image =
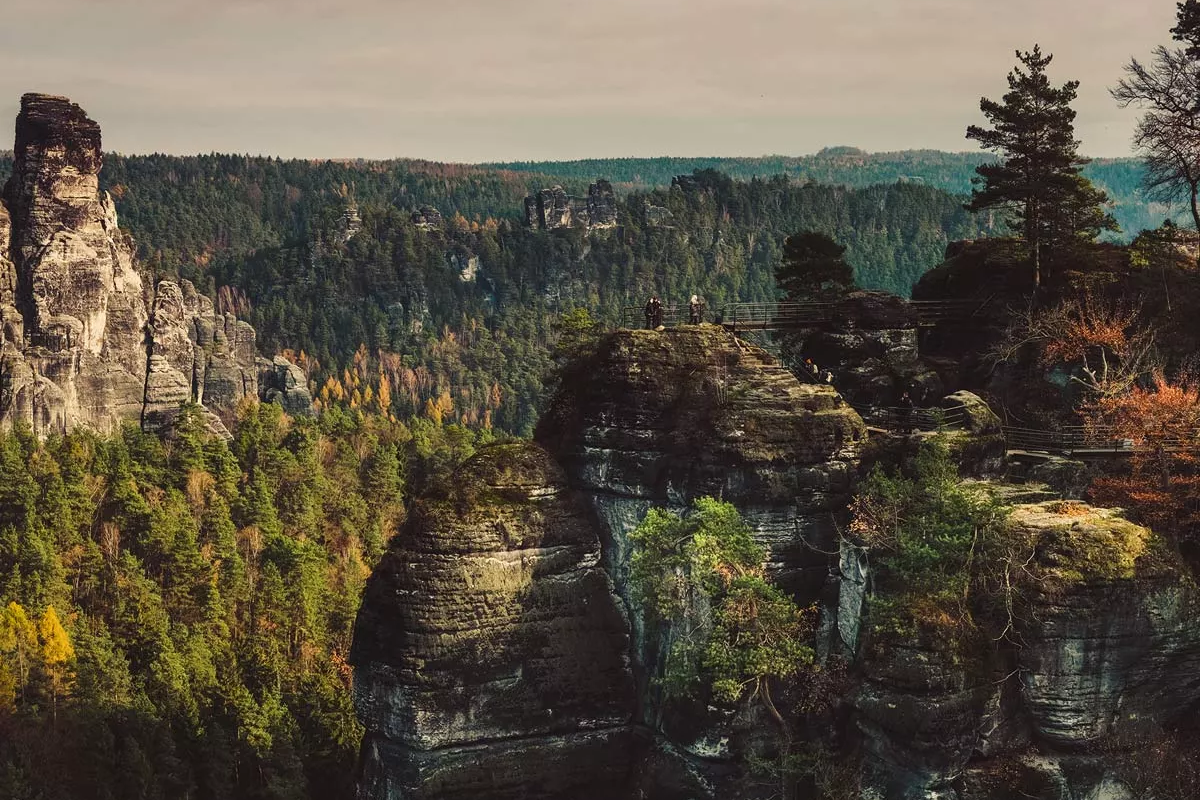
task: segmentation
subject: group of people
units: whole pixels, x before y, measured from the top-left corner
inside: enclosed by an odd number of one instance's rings
[[[647,328],[656,329],[663,326],[663,317],[664,309],[661,299],[656,295],[649,298],[644,307],[644,312]],[[699,324],[703,322],[705,302],[694,293],[688,302],[689,324]]]
[[[814,383],[833,385],[834,381],[834,375],[831,370],[827,369],[823,370],[810,358],[806,358],[804,364],[804,372],[810,379]]]

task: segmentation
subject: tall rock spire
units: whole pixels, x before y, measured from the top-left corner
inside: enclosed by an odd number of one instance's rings
[[[259,369],[270,378],[279,371],[273,363],[256,358],[254,329],[230,315],[220,313],[187,282],[163,281],[151,289],[136,269],[132,239],[118,228],[114,203],[98,182],[102,161],[100,128],[80,107],[60,96],[25,94],[16,125],[13,174],[5,186],[0,211],[0,428],[23,422],[40,435],[81,425],[108,431],[126,420],[140,420],[148,429],[168,424],[183,402],[210,402],[212,428],[223,431],[218,415],[228,417],[242,397],[257,395]],[[306,394],[295,392],[293,407],[305,407]]]

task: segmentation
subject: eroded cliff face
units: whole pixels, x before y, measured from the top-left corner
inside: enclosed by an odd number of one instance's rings
[[[632,770],[634,697],[627,616],[601,563],[600,535],[584,499],[570,489],[560,468],[535,444],[515,444],[487,447],[458,470],[447,496],[418,501],[403,529],[369,581],[356,625],[352,657],[358,713],[368,731],[363,747],[360,797],[372,800],[478,798],[537,800],[541,798],[615,798],[623,795]]]
[[[860,418],[832,387],[804,384],[765,351],[735,339],[717,325],[699,325],[656,331],[618,331],[602,340],[594,357],[581,362],[565,375],[536,432],[536,439],[557,456],[573,482],[588,498],[602,526],[607,567],[627,605],[634,605],[629,579],[630,534],[653,505],[681,510],[692,500],[709,494],[735,504],[769,554],[768,570],[776,582],[804,605],[817,601],[826,585],[838,539],[838,525],[848,504],[865,429]],[[746,780],[735,768],[743,745],[766,726],[762,720],[735,717],[704,703],[666,702],[656,685],[668,643],[643,632],[634,614],[634,657],[641,697],[639,722],[658,737],[659,752],[648,764],[647,783],[654,787],[647,796],[741,796]]]
[[[17,121],[13,174],[4,189],[0,221],[0,427],[23,422],[41,436],[83,425],[107,432],[126,420],[140,420],[148,430],[164,426],[184,401],[204,404],[211,429],[227,434],[221,418],[228,420],[240,399],[257,396],[260,367],[253,328],[229,315],[222,315],[187,282],[164,281],[150,287],[135,267],[132,241],[119,227],[111,197],[100,192],[101,138],[99,126],[66,98],[32,94],[24,96]]]
[[[864,797],[892,800],[997,800],[1014,797],[1122,800],[1145,795],[1121,763],[1138,763],[1163,729],[1190,718],[1200,697],[1200,626],[1195,621],[1200,595],[1186,567],[1161,539],[1112,510],[1093,508],[1081,503],[1053,500],[1015,505],[1009,535],[1027,544],[1030,559],[1021,566],[1027,588],[1015,594],[1011,624],[999,644],[980,633],[976,642],[954,645],[952,637],[902,636],[874,629],[858,658],[860,681],[852,699],[864,753]]]
[[[883,437],[866,449],[864,424],[831,387],[802,384],[767,354],[709,325],[658,331],[618,331],[602,338],[593,354],[568,368],[535,436],[541,447],[518,444],[483,454],[465,468],[446,497],[422,501],[371,581],[355,635],[356,695],[365,726],[363,798],[467,797],[752,798],[771,794],[744,772],[742,758],[774,730],[761,715],[665,698],[657,686],[667,639],[642,627],[629,579],[630,535],[652,505],[680,509],[702,494],[734,502],[769,551],[771,573],[798,601],[822,606],[819,654],[846,660],[846,682],[836,735],[867,800],[1000,800],[1022,795],[1047,800],[1116,800],[1144,796],[1134,777],[1163,730],[1189,723],[1200,701],[1200,595],[1190,571],[1163,540],[1114,511],[1061,500],[1044,486],[1004,483],[1000,422],[977,396],[959,392],[943,401],[956,431],[944,432],[966,475],[986,477],[1012,508],[1008,533],[1018,551],[1010,617],[992,601],[973,630],[900,632],[873,624],[870,558],[837,532],[865,458],[903,463],[929,433]],[[802,725],[801,708],[782,708]]]
[[[421,501],[369,583],[355,633],[356,699],[366,728],[361,789],[363,798],[666,798],[742,796],[737,747],[766,728],[763,719],[710,708],[669,706],[655,685],[663,642],[647,638],[631,609],[628,535],[652,505],[680,508],[699,495],[719,496],[736,504],[769,550],[773,575],[810,602],[826,584],[837,519],[845,510],[864,429],[858,416],[828,387],[804,385],[761,350],[736,341],[719,327],[704,325],[665,331],[621,331],[604,338],[596,354],[566,375],[533,444],[486,449],[462,469],[447,497]]]

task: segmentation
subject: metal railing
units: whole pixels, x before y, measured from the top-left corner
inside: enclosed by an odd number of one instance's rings
[[[797,329],[824,325],[836,320],[842,309],[842,304],[833,302],[800,301],[794,302],[738,303],[727,304],[715,317],[706,311],[706,321],[715,321],[733,331]],[[944,322],[971,319],[985,305],[973,300],[949,300],[945,301],[907,301],[907,308],[911,310],[918,327],[930,327]],[[624,328],[646,327],[644,306],[627,306],[622,308],[621,323]],[[687,323],[688,319],[688,306],[663,306],[663,325],[670,326]]]
[[[858,403],[852,405],[868,425],[890,430],[905,431],[933,431],[962,425],[965,421],[965,406],[959,406],[944,408],[907,408],[895,406],[876,406]]]
[[[627,306],[622,308],[621,321],[621,327],[629,329],[650,327],[647,320],[643,306]],[[678,306],[664,306],[662,308],[662,325],[666,327],[673,327],[685,324],[689,321],[689,309],[686,305]]]

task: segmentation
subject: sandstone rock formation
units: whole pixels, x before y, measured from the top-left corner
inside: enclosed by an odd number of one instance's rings
[[[817,364],[834,372],[838,389],[852,404],[861,405],[894,406],[902,391],[909,391],[920,406],[941,397],[942,383],[937,374],[921,357],[918,347],[919,331],[916,311],[903,299],[885,293],[860,291],[852,293],[840,302],[826,326],[792,334],[798,342],[798,356],[812,358]]]
[[[680,508],[701,495],[720,497],[736,505],[770,555],[768,566],[777,583],[807,605],[819,598],[830,570],[829,552],[837,550],[838,522],[848,503],[864,430],[862,421],[831,387],[803,384],[764,351],[736,340],[717,325],[699,325],[656,331],[618,331],[602,341],[597,355],[567,374],[538,427],[535,438],[558,457],[574,484],[586,494],[603,525],[606,565],[625,601],[633,605],[628,579],[629,535],[653,505]],[[732,721],[713,709],[665,706],[653,687],[664,642],[650,640],[639,628],[635,614],[635,659],[642,690],[640,722],[666,739],[661,751],[675,761],[671,769],[694,775],[695,783],[687,792],[715,791],[725,797],[738,778],[727,770],[742,722],[761,729],[762,721]]]
[[[967,658],[945,641],[878,634],[861,656],[862,681],[854,700],[866,757],[864,768],[868,798],[983,800],[1022,796],[1042,798],[1133,797],[1120,791],[1121,778],[1100,753],[1107,747],[1133,759],[1148,735],[1185,717],[1200,699],[1200,687],[1192,677],[1200,671],[1200,631],[1191,612],[1200,597],[1187,570],[1161,539],[1110,510],[1056,500],[1015,505],[1009,535],[1027,543],[1033,558],[1027,566],[1035,590],[1018,598],[1010,634],[997,659],[985,660],[986,642]],[[1026,773],[1035,774],[1043,789],[1032,793]]]
[[[103,431],[133,418],[152,430],[168,422],[182,403],[192,401],[227,419],[240,399],[257,395],[258,372],[254,329],[230,315],[222,315],[186,281],[148,285],[135,267],[132,242],[118,227],[112,199],[99,191],[101,144],[99,126],[66,98],[32,94],[24,96],[17,122],[13,174],[4,188],[0,219],[0,427],[24,422],[40,436],[82,424]],[[220,421],[210,414],[210,427],[223,431]]]
[[[555,186],[528,197],[524,200],[525,222],[528,227],[549,230],[579,226],[592,230],[614,228],[617,224],[617,209],[615,195],[608,180],[600,179],[589,186],[586,199],[568,195],[561,186]]]
[[[770,552],[770,567],[781,582],[811,602],[822,591],[828,572],[827,558],[817,550],[836,547],[836,518],[845,508],[864,428],[859,417],[828,387],[803,385],[765,352],[736,341],[718,326],[704,325],[663,331],[621,331],[605,338],[598,353],[566,376],[536,437],[565,470],[537,445],[512,445],[487,449],[461,469],[445,497],[422,500],[368,585],[354,635],[358,715],[367,728],[360,789],[364,798],[539,798],[726,797],[740,779],[732,751],[764,722],[709,709],[668,707],[655,685],[662,642],[649,641],[637,618],[629,619],[628,535],[651,505],[680,507],[699,495],[718,495],[737,504]]]
[[[438,209],[428,205],[424,205],[412,214],[412,221],[417,227],[427,231],[437,230],[443,227],[444,223],[443,215]]]
[[[545,452],[532,444],[487,447],[460,469],[447,496],[420,501],[369,582],[356,625],[353,654],[357,711],[367,729],[360,796],[366,800],[478,798],[532,800],[567,797],[605,799],[620,796],[632,761],[634,696],[629,660],[628,622],[601,562],[600,539],[585,502],[568,488],[564,475]]]
[[[797,600],[822,604],[818,652],[846,660],[848,684],[837,736],[858,758],[854,767],[866,800],[999,800],[1020,795],[1048,800],[1137,797],[1118,765],[1139,755],[1162,729],[1186,721],[1200,702],[1200,594],[1186,564],[1161,539],[1115,512],[1057,498],[1044,486],[991,483],[1013,509],[1007,534],[1022,550],[1020,591],[1013,597],[1011,626],[998,641],[982,626],[964,639],[872,626],[871,563],[864,550],[836,534],[864,455],[903,461],[926,433],[864,444],[863,422],[831,387],[802,384],[764,352],[709,324],[656,331],[620,331],[602,338],[594,355],[567,369],[535,436],[539,443],[488,450],[463,470],[445,497],[423,500],[370,584],[355,633],[358,712],[367,728],[361,787],[365,798],[543,797],[548,798],[763,798],[735,765],[767,726],[756,716],[664,697],[657,687],[665,641],[642,626],[629,581],[630,533],[652,505],[678,508],[707,493],[735,503],[768,550],[772,574]],[[942,400],[950,444],[970,473],[996,475],[1004,446],[997,418],[979,397],[961,391]]]

